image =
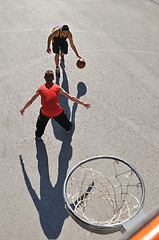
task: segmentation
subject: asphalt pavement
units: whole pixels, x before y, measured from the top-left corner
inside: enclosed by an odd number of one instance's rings
[[[32,240],[57,239],[62,240],[71,239],[76,240],[83,239],[88,240],[105,239],[109,240],[120,239],[123,234],[119,232],[105,236],[91,233],[83,229],[74,222],[65,209],[62,192],[64,180],[68,172],[75,164],[87,158],[99,155],[109,155],[121,158],[132,164],[140,173],[145,183],[146,193],[144,208],[145,214],[157,207],[159,196],[159,182],[158,178],[159,166],[159,119],[159,29],[159,0],[152,0],[66,0],[26,0],[4,1],[0,0],[1,9],[0,34],[1,41],[0,70],[1,85],[0,92],[0,99],[1,103],[0,112],[1,139],[0,152],[0,233],[2,240]],[[74,43],[81,57],[85,59],[87,66],[83,69],[77,69],[76,64],[77,58],[69,45],[69,52],[61,64],[61,78],[54,80],[72,95],[79,97],[83,101],[91,103],[91,108],[87,109],[60,97],[60,102],[74,124],[71,134],[67,135],[64,130],[53,121],[49,122],[44,135],[41,141],[35,140],[34,132],[37,118],[41,104],[39,98],[25,111],[24,116],[20,116],[20,110],[32,96],[40,85],[44,83],[44,74],[47,69],[55,70],[54,55],[46,53],[47,39],[53,27],[65,24],[69,25],[73,38]]]

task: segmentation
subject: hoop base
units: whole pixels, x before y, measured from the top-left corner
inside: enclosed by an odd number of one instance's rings
[[[123,224],[120,230],[121,232],[122,233],[130,231],[133,227],[134,227],[146,217],[146,215],[142,209],[141,209],[139,213],[132,219],[131,220],[124,223]]]

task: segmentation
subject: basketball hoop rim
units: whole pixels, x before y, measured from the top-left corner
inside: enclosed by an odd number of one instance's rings
[[[145,185],[143,180],[141,176],[136,169],[131,164],[124,160],[120,158],[112,156],[106,156],[102,155],[100,156],[95,156],[84,160],[75,165],[69,172],[65,179],[63,187],[63,194],[65,205],[66,208],[70,216],[81,226],[86,229],[95,233],[105,234],[115,232],[120,230],[124,224],[134,218],[141,210],[143,206],[145,198]],[[138,208],[132,216],[125,220],[119,223],[107,225],[103,225],[93,224],[87,222],[77,215],[72,209],[67,199],[66,193],[67,183],[70,177],[77,168],[81,165],[87,162],[89,162],[93,160],[97,160],[100,159],[110,159],[114,160],[119,161],[125,164],[135,173],[139,180],[141,184],[142,194]]]

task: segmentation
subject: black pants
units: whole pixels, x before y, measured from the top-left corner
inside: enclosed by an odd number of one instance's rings
[[[46,126],[50,118],[45,115],[41,113],[41,109],[40,112],[39,116],[37,120],[36,127],[35,135],[40,138],[44,133]],[[67,117],[66,113],[63,110],[62,113],[55,117],[52,117],[67,131],[68,131],[72,128],[72,124]]]

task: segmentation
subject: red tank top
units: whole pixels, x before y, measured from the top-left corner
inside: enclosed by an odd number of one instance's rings
[[[59,104],[59,97],[60,89],[59,85],[58,85],[54,83],[46,83],[39,87],[38,91],[41,97],[41,103],[42,107],[41,108],[41,112],[45,115],[49,117],[54,117],[59,115],[63,110],[61,106]]]

